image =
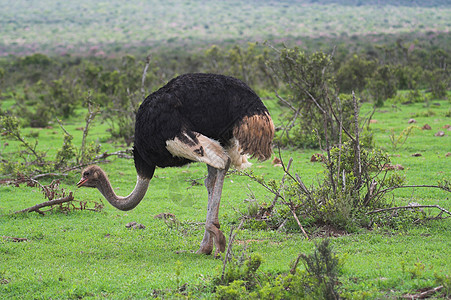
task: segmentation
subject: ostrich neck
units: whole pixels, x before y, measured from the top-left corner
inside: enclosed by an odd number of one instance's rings
[[[116,195],[109,181],[105,180],[98,188],[102,194],[111,205],[120,210],[126,211],[135,208],[141,201],[146,193],[149,185],[150,179],[142,178],[138,176],[137,179],[136,185],[134,189],[129,195],[124,197]]]

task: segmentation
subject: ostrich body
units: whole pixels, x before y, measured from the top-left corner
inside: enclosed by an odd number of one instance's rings
[[[97,166],[90,166],[83,171],[81,180],[76,185],[97,188],[112,205],[121,210],[130,210],[138,205],[146,193],[150,180],[153,176],[156,167],[163,167],[181,166],[191,162],[203,162],[207,164],[208,174],[205,183],[208,193],[207,215],[204,235],[198,253],[210,254],[215,244],[217,253],[224,252],[226,243],[224,235],[220,230],[218,215],[223,184],[226,173],[230,165],[234,165],[238,170],[247,167],[251,164],[246,160],[248,155],[263,160],[268,159],[272,152],[271,148],[274,131],[274,126],[267,109],[257,95],[242,81],[228,76],[209,74],[186,74],[173,79],[169,83],[147,97],[141,105],[136,115],[134,147],[133,151],[135,167],[137,172],[137,182],[133,191],[127,197],[120,197],[115,194],[105,173]]]

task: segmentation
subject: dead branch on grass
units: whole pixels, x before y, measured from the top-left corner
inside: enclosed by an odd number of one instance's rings
[[[406,209],[426,208],[436,208],[442,211],[438,214],[440,215],[444,213],[445,213],[451,216],[451,212],[443,208],[438,205],[409,205],[407,206],[393,207],[380,209],[374,210],[367,213],[367,215],[373,214],[390,211]]]
[[[40,210],[41,208],[46,207],[52,206],[72,201],[74,200],[74,198],[71,191],[68,196],[61,198],[50,200],[33,206],[19,211],[16,211],[15,214],[17,214],[27,212],[36,212],[42,215],[46,214],[44,212]]]
[[[11,237],[9,236],[2,236],[3,239],[9,240],[13,242],[24,242],[29,240],[26,238]]]
[[[35,175],[31,177],[31,179],[36,180],[40,178],[47,177],[53,177],[62,176],[66,176],[69,174],[61,173],[54,173],[50,172],[52,173],[44,173]]]
[[[114,152],[110,152],[112,153],[105,152],[99,155],[95,156],[94,160],[102,160],[107,158],[111,156],[116,156],[120,158],[131,159],[133,159],[132,153],[132,149],[130,147],[129,149],[121,150]]]
[[[428,298],[443,289],[443,286],[441,285],[439,286],[420,293],[411,295],[410,294],[401,296],[404,299],[423,299]]]
[[[366,201],[368,203],[377,197],[381,197],[385,195],[388,192],[396,189],[403,188],[436,188],[449,192],[451,192],[451,188],[449,182],[445,182],[444,184],[434,185],[410,185],[394,186],[383,189],[377,191],[372,194],[368,193]]]
[[[59,180],[54,180],[48,185],[44,185],[32,178],[21,177],[13,181],[7,183],[13,184],[17,187],[24,183],[31,187],[38,187],[42,192],[44,196],[48,201],[43,202],[27,208],[14,212],[14,214],[29,212],[36,212],[42,215],[45,215],[45,212],[52,210],[56,207],[60,207],[61,211],[66,212],[72,210],[80,210],[101,211],[104,207],[103,203],[94,202],[94,208],[87,208],[88,201],[75,201],[72,191],[67,194],[66,190],[59,186],[60,182]],[[45,211],[40,210],[45,207],[49,207],[51,208]],[[78,203],[79,207],[78,207],[72,203]],[[68,205],[62,205],[66,203]]]

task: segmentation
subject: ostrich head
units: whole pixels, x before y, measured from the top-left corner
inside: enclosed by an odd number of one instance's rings
[[[83,170],[81,179],[77,184],[78,187],[86,187],[97,188],[110,204],[117,208],[121,210],[130,210],[137,206],[143,198],[146,193],[149,183],[150,179],[138,177],[136,185],[133,191],[127,196],[123,197],[116,195],[105,172],[98,166],[94,165],[88,167]]]
[[[108,180],[105,173],[99,166],[93,165],[88,167],[83,170],[81,179],[80,180],[77,184],[78,187],[86,187],[99,188],[104,182]]]

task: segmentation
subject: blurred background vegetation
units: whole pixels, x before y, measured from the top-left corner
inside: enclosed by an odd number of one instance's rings
[[[44,127],[56,118],[67,119],[88,101],[101,106],[103,120],[110,124],[111,137],[130,143],[133,137],[134,112],[145,95],[158,88],[176,75],[191,72],[209,72],[226,74],[240,78],[263,95],[276,91],[287,94],[288,101],[299,101],[302,93],[290,89],[282,56],[292,52],[292,58],[304,65],[303,76],[309,76],[310,84],[318,86],[327,81],[328,93],[332,95],[355,92],[362,101],[371,101],[380,106],[387,98],[396,98],[400,102],[428,102],[432,99],[445,99],[451,84],[450,70],[451,60],[451,1],[383,1],[333,0],[303,1],[217,1],[101,1],[83,0],[72,2],[42,0],[38,1],[1,1],[0,28],[0,100],[11,100],[1,107],[21,118],[22,126]],[[293,140],[280,138],[281,142],[299,147],[316,146],[309,136]],[[143,72],[149,55],[150,64],[143,82]],[[397,95],[398,90],[410,90],[407,94]],[[287,112],[287,120],[293,117]]]

